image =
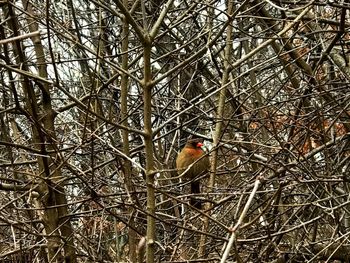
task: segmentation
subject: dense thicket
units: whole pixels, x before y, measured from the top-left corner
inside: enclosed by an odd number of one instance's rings
[[[0,3],[0,259],[9,262],[184,262],[287,262],[349,262],[350,206],[349,184],[350,164],[350,126],[349,5],[344,1],[204,1],[142,0],[72,1],[11,0]],[[189,136],[204,138],[211,160],[211,172],[200,179],[202,210],[191,207],[187,183],[177,176],[173,160]]]

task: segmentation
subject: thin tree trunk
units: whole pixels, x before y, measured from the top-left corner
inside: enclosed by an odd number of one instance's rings
[[[210,178],[209,177],[208,189],[209,193],[213,188],[215,183],[216,172],[218,157],[218,148],[222,134],[223,121],[225,105],[226,94],[227,84],[229,79],[230,67],[230,63],[232,47],[232,32],[233,28],[230,23],[227,28],[226,45],[225,49],[224,70],[221,83],[221,90],[219,95],[218,108],[216,116],[217,121],[213,138],[213,148],[215,149],[212,154]],[[199,246],[199,257],[203,257],[205,255],[206,247],[207,235],[203,234],[200,239]],[[228,1],[227,13],[230,17],[233,13],[234,4],[232,0]],[[203,227],[203,233],[208,232],[209,224],[209,216],[204,218]],[[205,210],[211,211],[212,204],[210,203],[206,203]]]
[[[128,128],[128,122],[129,117],[128,114],[128,75],[123,72],[121,79],[121,124]],[[125,16],[123,20],[122,35],[122,44],[121,48],[122,56],[122,67],[126,72],[128,69],[128,59],[129,29],[129,25]],[[134,218],[130,218],[129,223],[130,225],[128,233],[129,253],[129,259],[132,263],[136,262],[136,234],[133,229],[134,223]],[[130,194],[131,202],[133,202],[133,197],[134,188],[132,180],[132,175],[131,164],[129,160],[124,160],[124,178],[127,190]],[[122,131],[123,145],[123,151],[126,156],[130,156],[129,139],[129,133],[126,129]],[[130,216],[133,217],[134,208],[130,207],[129,212]],[[128,6],[128,0],[124,0],[123,2],[126,7]]]
[[[146,160],[146,173],[147,195],[147,227],[146,250],[146,257],[147,263],[154,263],[155,243],[155,192],[154,167],[152,133],[152,123],[151,119],[152,113],[151,105],[152,100],[151,67],[151,40],[147,39],[144,48],[144,78],[143,82],[144,98],[144,118],[145,134],[144,138],[145,142]]]

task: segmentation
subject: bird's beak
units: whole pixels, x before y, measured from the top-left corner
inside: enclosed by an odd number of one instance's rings
[[[197,143],[197,147],[203,148],[201,149],[205,151],[205,152],[209,150],[207,148],[203,143],[199,142]]]

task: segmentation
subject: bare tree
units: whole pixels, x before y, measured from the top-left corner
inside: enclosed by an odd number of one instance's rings
[[[1,230],[0,259],[9,262],[195,262],[310,262],[349,261],[349,139],[350,131],[349,76],[349,3],[326,1],[209,1],[83,1],[23,1],[0,2],[0,180],[0,226]],[[202,190],[195,198],[205,204],[203,210],[192,207],[186,181],[177,175],[173,161],[189,136],[204,138],[211,160],[211,172],[200,178]]]

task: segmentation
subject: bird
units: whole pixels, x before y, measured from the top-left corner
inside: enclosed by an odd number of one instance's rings
[[[203,149],[204,144],[202,139],[198,138],[193,139],[189,139],[184,147],[178,155],[176,161],[176,165],[177,173],[183,177],[184,181],[191,181],[190,186],[190,190],[191,194],[200,194],[200,182],[195,179],[204,174],[209,170],[209,157]],[[193,198],[190,199],[190,204],[196,208],[201,209],[201,202]],[[186,170],[190,165],[191,167],[186,171]]]

